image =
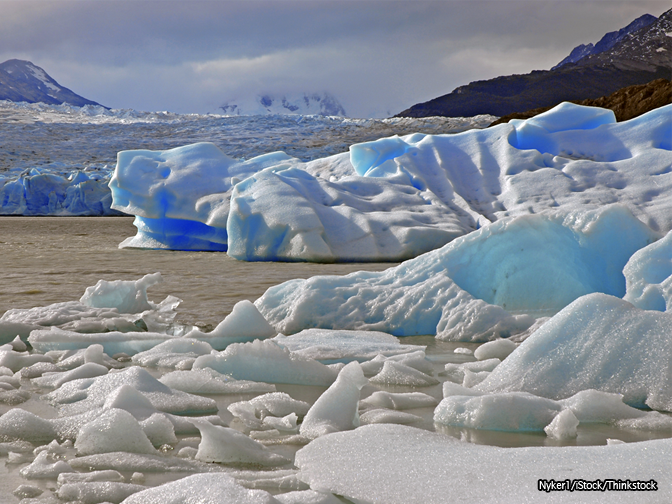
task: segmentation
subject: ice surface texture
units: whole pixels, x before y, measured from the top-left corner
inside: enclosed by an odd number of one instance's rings
[[[547,322],[527,339],[510,355],[476,388],[484,392],[524,391],[552,399],[564,399],[582,390],[591,389],[622,394],[624,402],[633,406],[672,411],[672,314],[638,309],[622,299],[597,293],[579,298]]]
[[[547,494],[538,491],[537,481],[542,478],[559,480],[581,478],[592,481],[598,478],[626,479],[659,482],[658,491],[639,496],[629,492],[609,492],[608,502],[666,502],[672,499],[672,489],[659,483],[668,479],[672,466],[669,455],[672,445],[671,439],[619,445],[584,447],[500,448],[475,445],[458,441],[450,437],[409,427],[394,425],[370,425],[348,432],[335,433],[316,439],[297,453],[296,464],[301,470],[301,478],[313,488],[334,493],[355,502],[383,502],[387,504],[466,502],[475,503],[570,502],[605,502],[604,492],[554,492]],[[412,469],[412,477],[400,477],[399,465]]]
[[[474,130],[452,135],[411,134],[352,145],[347,153],[304,163],[279,151],[242,162],[228,157],[212,144],[202,143],[165,151],[121,151],[111,186],[115,209],[136,215],[137,235],[125,241],[122,246],[181,249],[226,250],[234,257],[246,260],[389,261],[406,259],[438,247],[485,224],[505,217],[538,213],[560,208],[566,211],[595,208],[618,201],[654,231],[666,233],[672,229],[672,181],[670,136],[672,129],[672,104],[626,122],[616,123],[612,111],[564,103],[527,121],[515,121],[485,130]]]
[[[398,336],[434,334],[441,339],[459,341],[486,341],[495,336],[507,337],[530,327],[534,320],[528,315],[512,315],[508,310],[519,313],[552,315],[577,298],[596,291],[622,297],[627,290],[622,270],[632,254],[655,240],[659,236],[621,206],[613,205],[596,210],[548,213],[505,218],[455,240],[443,247],[381,272],[358,272],[343,276],[315,276],[307,280],[295,279],[271,288],[255,303],[262,315],[281,333],[290,334],[311,327],[383,331]]]

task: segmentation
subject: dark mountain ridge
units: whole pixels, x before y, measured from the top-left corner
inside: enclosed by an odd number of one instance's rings
[[[53,105],[58,105],[65,103],[76,106],[93,105],[101,105],[95,101],[89,100],[60,85],[41,68],[28,61],[12,59],[0,64],[0,100],[34,103],[40,102]]]
[[[670,80],[672,76],[672,36],[666,35],[672,32],[672,8],[653,22],[633,32],[628,33],[608,49],[597,54],[590,54],[573,63],[567,63],[554,70],[534,71],[528,74],[503,76],[488,80],[478,81],[456,88],[453,92],[423,103],[417,104],[400,113],[395,117],[425,117],[429,116],[466,117],[482,114],[501,116],[537,108],[553,106],[563,101],[574,101],[597,98],[609,95],[622,88],[646,83],[661,78]]]
[[[628,25],[620,30],[607,33],[594,45],[590,43],[586,45],[582,44],[574,48],[568,56],[557,65],[551,68],[552,71],[568,63],[575,63],[586,56],[593,55],[609,50],[626,36],[636,31],[646,27],[655,22],[657,18],[649,14],[646,14],[636,19]]]

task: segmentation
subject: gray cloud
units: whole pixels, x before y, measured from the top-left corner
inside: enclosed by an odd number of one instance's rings
[[[224,102],[247,93],[267,91],[330,91],[337,96],[352,116],[395,113],[417,102],[436,97],[472,80],[548,68],[564,57],[577,44],[597,41],[605,32],[615,30],[646,12],[658,15],[668,8],[668,1],[648,0],[496,0],[396,1],[392,0],[242,1],[100,0],[60,1],[0,1],[0,60],[16,57],[30,60],[44,68],[62,84],[87,97],[113,107],[186,112],[212,112]]]

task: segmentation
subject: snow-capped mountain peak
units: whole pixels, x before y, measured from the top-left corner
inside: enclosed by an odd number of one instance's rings
[[[269,93],[259,94],[254,97],[238,100],[227,101],[220,108],[226,115],[267,115],[271,114],[292,115],[347,116],[345,109],[334,96],[326,92],[320,93],[305,93],[277,94]]]
[[[12,59],[0,64],[0,99],[18,102],[36,103],[40,102],[53,105],[58,105],[65,103],[76,106],[93,105],[100,105],[95,102],[87,99],[60,85],[41,68],[29,61]]]

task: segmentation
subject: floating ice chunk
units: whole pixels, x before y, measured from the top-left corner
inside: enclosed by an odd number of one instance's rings
[[[248,401],[241,401],[230,404],[227,408],[234,416],[240,418],[249,428],[259,429],[263,427],[265,418],[269,416],[276,417],[285,417],[293,413],[298,418],[303,418],[311,407],[308,403],[294,399],[284,392],[274,392],[255,397]]]
[[[6,441],[17,440],[21,440],[33,442],[48,442],[53,440],[57,437],[57,433],[51,422],[21,408],[12,408],[0,417],[0,439]]]
[[[418,387],[424,387],[434,385],[440,383],[435,378],[402,363],[390,360],[386,360],[381,371],[369,380],[372,383],[380,385],[394,385]]]
[[[241,179],[272,164],[292,159],[282,153],[271,154],[240,163],[227,156],[212,143],[199,143],[164,151],[150,151],[144,150],[119,152],[115,171],[109,183],[114,209],[136,216],[135,224],[138,229],[136,237],[124,241],[119,247],[166,248],[182,250],[214,250],[225,251],[227,247],[226,221],[229,209],[229,200],[234,177]]]
[[[75,447],[79,455],[89,455],[122,451],[132,453],[141,453],[154,454],[156,451],[136,419],[127,411],[120,409],[110,409],[102,413],[99,417],[83,426],[77,435]]]
[[[104,347],[99,344],[93,344],[87,347],[77,350],[69,350],[63,351],[63,355],[57,359],[57,366],[62,370],[71,370],[80,366],[86,363],[95,363],[110,368],[121,368],[122,366],[119,362],[104,353]],[[54,356],[56,352],[48,352],[48,356]]]
[[[115,452],[84,456],[79,456],[69,461],[70,465],[75,469],[81,471],[106,470],[113,470],[125,473],[139,472],[148,473],[179,473],[206,472],[211,470],[205,463],[177,458],[167,457],[162,454],[154,455],[123,452]]]
[[[50,388],[54,389],[59,387],[65,383],[73,380],[85,378],[91,378],[104,375],[108,373],[108,368],[105,366],[91,362],[89,362],[71,370],[58,373],[45,373],[40,377],[31,379],[32,383],[40,387]]]
[[[428,504],[444,504],[448,502],[503,503],[538,502],[542,499],[559,501],[602,502],[606,495],[600,492],[584,492],[578,497],[561,493],[540,494],[536,482],[541,479],[561,481],[575,478],[577,473],[590,482],[599,479],[618,479],[667,481],[670,473],[669,453],[672,448],[672,439],[665,439],[608,446],[589,446],[501,448],[461,442],[451,437],[406,426],[378,424],[320,437],[298,451],[296,461],[302,479],[313,488],[331,492],[353,502],[379,502],[387,504],[407,504],[413,502]],[[672,487],[659,485],[654,499],[664,502],[672,499]],[[633,495],[626,492],[613,492],[608,499],[624,503],[633,501]],[[487,475],[486,484],[474,484],[475,468]],[[404,467],[412,467],[412,475],[399,470],[399,460],[404,460]]]
[[[403,425],[410,424],[422,421],[422,417],[408,413],[386,409],[373,409],[365,411],[360,417],[360,423],[363,425],[377,423],[384,423],[401,424]]]
[[[136,354],[132,358],[132,363],[147,367],[163,367],[185,369],[189,369],[198,356],[209,354],[213,348],[208,343],[194,339],[180,338],[173,338],[160,343],[152,348]]]
[[[56,479],[59,474],[66,472],[74,472],[73,468],[66,462],[55,457],[46,450],[39,453],[31,464],[22,468],[19,472],[21,476],[27,479]]]
[[[31,397],[31,393],[25,390],[20,390],[21,383],[19,379],[13,376],[13,374],[10,369],[5,367],[0,369],[0,403],[11,405],[14,405],[22,403],[26,401]],[[8,374],[2,373],[3,368]]]
[[[361,362],[371,359],[378,355],[389,356],[407,353],[426,348],[415,345],[402,345],[397,338],[389,334],[375,331],[358,331],[314,329],[307,329],[291,336],[278,335],[274,338],[275,342],[295,353],[324,363],[347,362],[354,360]]]
[[[338,431],[356,428],[359,424],[358,406],[360,395],[360,391],[368,382],[364,375],[358,362],[354,361],[345,366],[339,373],[336,380],[317,400],[306,414],[300,427],[300,434],[312,438]]]
[[[274,336],[276,332],[268,323],[253,304],[247,300],[242,300],[234,305],[232,312],[209,333],[204,333],[198,329],[195,329],[186,334],[185,338],[194,338],[209,343],[215,350],[224,350],[229,344],[233,343],[251,341],[257,339],[266,339]]]
[[[246,380],[237,380],[227,375],[222,374],[208,367],[200,369],[193,369],[190,371],[175,371],[162,376],[159,381],[175,390],[196,394],[227,394],[262,393],[273,392],[276,390],[275,385]]]
[[[440,424],[458,427],[500,431],[522,432],[531,431],[542,431],[562,409],[561,405],[555,401],[525,393],[512,392],[477,396],[457,396],[453,395],[445,397],[434,411],[434,421]]]
[[[229,475],[222,473],[202,474],[194,475],[139,492],[125,499],[122,504],[181,504],[192,500],[201,504],[220,504],[225,503],[248,504],[279,504],[279,501],[266,491],[254,489],[250,490],[242,487]]]
[[[31,485],[27,485],[23,484],[16,488],[12,493],[16,497],[20,499],[28,499],[38,497],[45,491],[39,487]]]
[[[270,383],[284,383],[328,386],[336,379],[336,373],[328,367],[321,363],[292,353],[271,340],[256,340],[248,343],[237,343],[229,345],[223,352],[198,357],[194,363],[193,369],[197,370],[209,367],[223,374],[227,374],[237,379],[258,381]]]
[[[143,369],[135,366],[122,371],[108,374],[100,377],[76,380],[64,384],[58,389],[43,396],[48,402],[59,406],[61,412],[67,415],[71,415],[88,411],[94,408],[103,406],[106,401],[113,391],[124,385],[129,385],[143,394],[151,403],[158,410],[170,413],[183,414],[204,414],[217,412],[217,407],[214,400],[197,396],[179,391],[174,391],[153,377]]]
[[[194,418],[192,421],[200,431],[202,439],[196,455],[197,460],[227,464],[257,464],[265,466],[274,466],[283,465],[290,462],[290,460],[269,450],[264,446],[245,435],[231,428],[214,425]]]
[[[623,298],[641,309],[667,311],[672,312],[672,230],[664,238],[635,252],[623,269],[626,280],[626,293]]]
[[[626,208],[613,205],[590,211],[560,212],[503,219],[457,239],[445,246],[382,272],[356,272],[343,277],[318,276],[305,280],[292,280],[269,289],[255,303],[266,319],[282,334],[295,333],[307,327],[382,330],[398,336],[435,333],[439,339],[462,341],[483,341],[524,331],[535,322],[530,316],[514,316],[503,309],[553,314],[580,296],[596,291],[621,296],[625,295],[625,278],[619,273],[633,252],[655,240],[659,236],[638,220]]]
[[[150,349],[161,343],[175,337],[164,333],[144,332],[110,332],[89,334],[63,330],[56,327],[32,331],[28,340],[35,350],[45,353],[54,350],[82,349],[95,344],[100,344],[108,355],[123,353],[131,355]]]
[[[0,346],[0,367],[4,367],[8,368],[13,372],[20,371],[22,368],[27,367],[39,362],[53,362],[52,359],[46,356],[38,354],[33,354],[26,352],[15,352],[10,344]]]
[[[147,293],[148,288],[163,281],[161,273],[148,274],[136,281],[127,281],[119,280],[111,281],[99,280],[95,286],[87,287],[79,302],[87,306],[97,308],[115,308],[120,313],[139,313],[149,310],[157,310],[160,306],[148,300]],[[174,302],[173,298],[167,303]]]
[[[669,336],[672,332],[672,314],[641,310],[626,301],[602,294],[592,294],[578,299],[551,319],[525,341],[476,388],[485,392],[514,391],[526,391],[549,398],[562,399],[588,389],[622,394],[624,403],[637,407],[649,406],[653,409],[672,411],[672,340]]]
[[[513,341],[505,339],[498,339],[483,344],[474,351],[474,356],[477,360],[481,361],[495,358],[503,361],[509,354],[515,350],[516,345]]]
[[[278,431],[287,432],[291,432],[293,433],[298,432],[298,428],[297,424],[298,418],[295,413],[292,413],[280,418],[273,416],[267,416],[263,418],[262,423],[263,427],[269,429],[274,429]]]
[[[53,362],[50,358],[50,362],[38,362],[29,366],[24,367],[20,370],[21,378],[26,379],[30,379],[35,378],[41,376],[45,373],[50,372],[61,372],[62,368],[53,363]]]
[[[469,355],[473,355],[474,351],[470,349],[465,347],[459,347],[453,350],[454,353],[457,354]]]
[[[444,365],[444,370],[441,374],[448,377],[449,380],[456,383],[464,383],[465,375],[467,371],[474,373],[477,373],[485,371],[493,371],[501,362],[501,360],[497,358],[489,358],[489,359],[473,362],[459,363],[461,364],[453,363],[448,363]]]
[[[173,424],[164,414],[156,413],[148,418],[140,422],[143,431],[154,447],[159,447],[166,444],[175,445],[178,441]]]
[[[27,345],[21,340],[20,336],[17,335],[14,340],[11,341],[10,344],[12,346],[13,350],[19,352],[23,352],[27,351]]]
[[[97,471],[82,473],[77,472],[69,473],[63,473],[59,474],[57,481],[59,485],[87,482],[107,481],[112,482],[125,482],[124,476],[120,472],[113,470],[105,470],[103,471]]]
[[[0,342],[9,341],[18,334],[25,340],[33,330],[56,326],[64,330],[86,333],[106,332],[111,331],[132,332],[142,328],[152,331],[166,331],[176,314],[175,309],[181,301],[171,295],[157,305],[148,300],[146,289],[161,280],[159,272],[135,281],[117,281],[109,282],[101,280],[96,286],[89,287],[80,300],[57,303],[44,307],[37,307],[29,309],[9,309],[0,318]],[[140,310],[127,312],[119,310]]]
[[[627,405],[623,401],[623,397],[621,394],[602,392],[590,389],[581,391],[566,399],[559,401],[564,407],[570,409],[581,423],[606,423],[622,419],[637,418],[646,416],[646,412],[640,410]]]
[[[560,440],[565,439],[577,437],[577,428],[579,424],[579,421],[576,417],[571,409],[563,409],[544,429],[544,430],[548,437]]]
[[[385,361],[389,361],[403,364],[426,374],[430,374],[434,371],[431,362],[426,357],[425,350],[417,350],[395,355],[387,356],[379,354],[374,358],[361,364],[364,374],[368,377],[378,374],[383,368]],[[416,348],[417,346],[412,346]]]
[[[375,408],[401,410],[426,407],[435,407],[439,402],[433,397],[421,392],[395,393],[384,391],[374,391],[371,395],[360,401],[360,408]]]
[[[119,503],[128,497],[136,493],[146,490],[147,487],[140,485],[128,483],[104,481],[105,482],[91,482],[67,483],[61,486],[56,493],[61,501],[69,502],[73,501],[84,504],[95,504],[103,502]]]

